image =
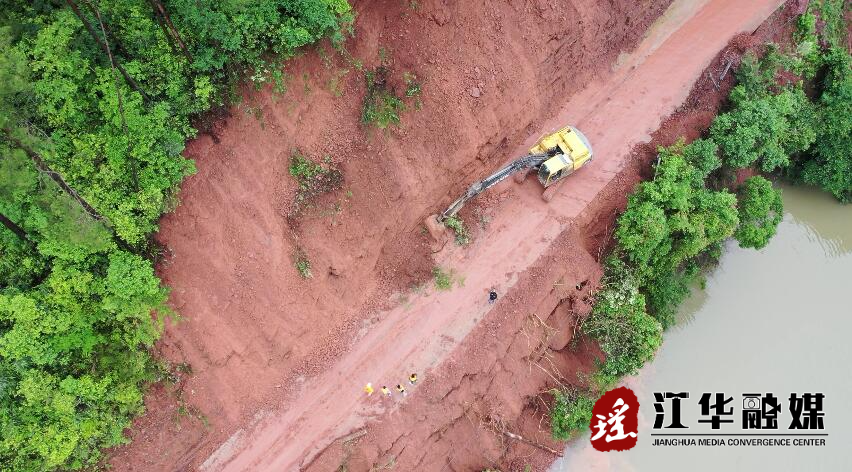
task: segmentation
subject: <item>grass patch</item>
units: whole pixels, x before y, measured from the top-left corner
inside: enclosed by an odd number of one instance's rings
[[[380,63],[375,69],[365,71],[366,92],[362,106],[361,121],[366,126],[374,126],[380,129],[385,129],[392,125],[399,126],[401,122],[401,114],[407,110],[408,106],[405,100],[413,100],[415,109],[419,110],[423,106],[420,97],[422,90],[422,85],[415,74],[411,72],[404,72],[403,77],[405,88],[402,96],[397,95],[397,91],[391,83],[392,71],[390,53],[383,47],[379,47],[379,54]]]
[[[349,69],[341,69],[334,74],[329,81],[329,88],[331,92],[334,96],[338,98],[342,96],[344,92],[343,87],[343,83],[346,76],[350,71]]]
[[[288,85],[291,75],[285,72],[281,66],[272,70],[270,75],[273,85],[273,91],[277,94],[282,95],[286,93],[288,89]]]
[[[455,233],[455,241],[457,245],[462,246],[469,244],[471,241],[470,234],[463,221],[454,216],[444,219],[444,225]]]
[[[300,276],[304,279],[312,278],[311,263],[307,256],[306,252],[300,247],[298,246],[294,252],[294,266],[298,272]]]
[[[363,62],[359,59],[355,57],[346,49],[342,43],[334,46],[339,53],[345,62],[352,66],[356,70],[360,72],[364,70]]]
[[[182,419],[194,419],[200,422],[206,430],[210,430],[210,425],[209,418],[196,407],[188,403],[183,397],[182,393],[178,393],[178,406],[173,417],[173,421],[176,427],[180,430],[181,428],[181,423]]]
[[[305,73],[302,74],[304,93],[306,96],[310,95],[312,91],[312,89],[310,85],[310,78],[309,74],[305,72]]]
[[[437,289],[443,291],[450,290],[453,284],[453,280],[452,273],[445,270],[438,266],[435,266],[432,271],[435,285]]]
[[[367,91],[362,108],[362,114],[361,119],[362,123],[368,126],[375,126],[382,130],[391,125],[399,125],[401,121],[400,114],[405,111],[406,105],[400,97],[396,96],[394,91],[388,85],[389,70],[387,66],[381,65],[375,69],[366,71],[365,76]]]
[[[403,77],[406,87],[405,96],[414,99],[414,108],[419,111],[422,107],[422,102],[420,98],[422,91],[422,85],[415,74],[410,72],[404,72]]]
[[[319,195],[337,190],[342,187],[343,179],[342,171],[333,164],[327,155],[322,164],[311,161],[297,150],[292,154],[288,173],[297,181],[299,187],[296,195],[293,214],[299,214]]]

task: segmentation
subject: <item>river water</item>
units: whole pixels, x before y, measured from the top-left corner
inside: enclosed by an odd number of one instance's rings
[[[681,471],[686,470],[852,470],[852,306],[852,205],[842,205],[823,192],[782,185],[785,215],[772,242],[761,251],[739,248],[735,242],[728,242],[718,266],[708,275],[705,291],[696,290],[680,311],[678,324],[665,333],[665,340],[655,359],[638,374],[623,382],[637,394],[640,404],[638,445],[626,452],[598,452],[590,446],[588,432],[568,445],[563,458],[554,463],[549,472],[593,470]],[[709,425],[697,423],[700,411],[698,401],[703,392],[723,392],[732,398],[734,424],[722,425],[720,432],[741,433],[742,393],[773,393],[781,402],[777,433],[787,433],[791,418],[788,399],[791,393],[824,393],[824,420],[825,446],[653,446],[652,432],[680,432],[668,430],[652,431],[654,417],[653,392],[689,392],[690,398],[683,401],[683,423],[696,433],[711,433]],[[724,441],[743,437],[720,437]]]

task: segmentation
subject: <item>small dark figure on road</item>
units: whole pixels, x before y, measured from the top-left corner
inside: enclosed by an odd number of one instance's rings
[[[417,381],[417,375],[416,373],[412,373],[409,377],[409,381],[411,385],[415,385]]]
[[[382,394],[385,396],[390,396],[391,394],[391,393],[387,386],[382,386],[381,389]]]
[[[489,304],[493,304],[496,300],[498,296],[496,291],[492,289],[492,290],[489,291]]]
[[[406,392],[405,387],[400,384],[399,383],[396,387],[396,390],[404,396],[406,396]]]

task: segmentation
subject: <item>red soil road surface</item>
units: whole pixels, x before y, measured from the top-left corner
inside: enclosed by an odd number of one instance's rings
[[[447,251],[440,255],[440,266],[451,268],[464,276],[464,285],[447,292],[426,293],[378,317],[382,319],[359,338],[350,351],[323,374],[306,381],[289,407],[260,420],[250,432],[240,431],[207,460],[201,469],[234,471],[253,470],[298,470],[306,465],[331,442],[363,426],[365,422],[398,407],[363,395],[361,388],[367,382],[390,384],[403,381],[409,372],[426,372],[440,362],[492,307],[486,303],[486,289],[492,286],[504,294],[516,283],[518,276],[545,250],[625,164],[633,144],[646,140],[662,119],[685,99],[694,81],[722,47],[737,33],[753,30],[781,4],[779,0],[711,0],[699,5],[677,4],[651,32],[643,44],[604,81],[597,82],[571,99],[558,117],[545,124],[541,131],[554,129],[568,121],[584,131],[595,148],[595,162],[567,180],[549,205],[542,202],[539,189],[533,182],[515,187],[486,232],[471,247]],[[513,154],[520,155],[536,138],[532,137]]]

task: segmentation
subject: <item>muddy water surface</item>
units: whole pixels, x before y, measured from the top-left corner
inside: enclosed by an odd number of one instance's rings
[[[729,242],[718,267],[707,278],[706,291],[698,291],[684,304],[678,325],[669,330],[655,360],[626,384],[636,392],[641,404],[638,446],[622,453],[600,453],[590,447],[588,433],[567,447],[565,458],[555,463],[550,472],[581,470],[627,470],[650,471],[718,470],[852,470],[852,303],[852,205],[841,205],[822,192],[784,186],[785,217],[770,245],[760,251],[742,249]],[[710,432],[709,426],[697,423],[701,392],[721,392],[734,397],[734,424],[722,426],[721,432],[741,433],[742,394],[771,392],[782,400],[778,433],[786,432],[791,420],[787,399],[791,392],[824,392],[825,447],[729,446],[654,446],[651,435],[654,418],[653,391],[690,392],[690,398],[684,402],[683,423],[696,433]]]

